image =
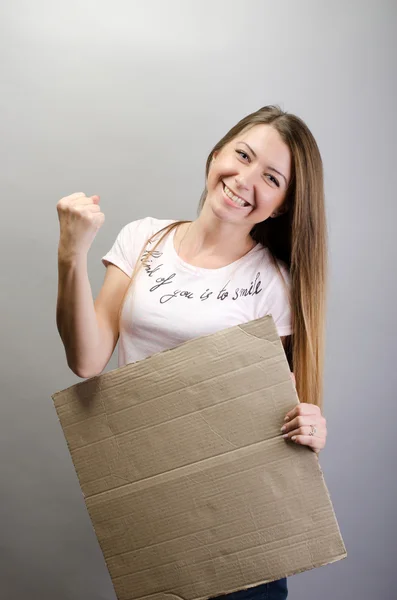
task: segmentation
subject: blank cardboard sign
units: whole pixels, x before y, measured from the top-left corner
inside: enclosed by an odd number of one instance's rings
[[[119,600],[169,600],[173,596],[185,600],[204,599],[288,576],[344,558],[346,552],[316,454],[308,448],[283,440],[280,430],[285,414],[298,403],[283,348],[271,316],[186,342],[177,347],[77,384],[52,396],[81,486],[90,516]]]

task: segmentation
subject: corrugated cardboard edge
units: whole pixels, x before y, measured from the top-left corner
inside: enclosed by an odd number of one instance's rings
[[[116,371],[121,371],[129,369],[132,365],[141,364],[150,359],[158,355],[168,353],[176,348],[170,348],[154,354],[134,363],[129,363],[121,367],[116,367],[116,368],[84,380],[83,381],[79,381],[63,389],[58,391],[51,395],[52,400],[55,401],[58,395],[78,386],[87,386],[90,382],[94,383],[100,378],[108,378]],[[265,339],[261,336],[257,335],[251,331],[249,331],[250,328],[254,328],[257,324],[273,320],[271,316],[269,315],[264,317],[231,327],[230,329],[238,329],[248,336],[260,339]],[[199,339],[205,339],[205,338],[223,334],[225,330],[221,330],[216,333],[203,336]],[[196,338],[182,343],[176,347],[182,348],[186,345],[190,345]],[[274,339],[271,343],[279,344],[282,348],[282,343],[279,337],[276,335]],[[296,395],[297,404],[300,402]]]
[[[322,469],[319,463],[317,454],[315,454],[321,476],[330,504],[340,538],[341,542],[341,553],[330,560],[320,561],[311,566],[285,573],[284,577],[290,577],[295,574],[303,572],[342,560],[347,557],[347,552],[341,534],[340,529],[331,500],[328,488],[326,485]],[[91,378],[74,384],[63,390],[56,392],[51,396],[54,402],[55,402],[59,394],[62,394],[68,390],[77,386],[88,386],[93,385],[95,388],[98,378],[106,378],[111,377],[114,371],[119,371],[123,369],[128,369],[132,366],[128,364],[123,367],[118,368]],[[176,598],[179,600],[186,600],[176,594],[171,592],[162,592],[140,597],[140,600],[150,599],[151,600],[170,600],[170,598]],[[248,330],[255,326],[256,322],[272,318],[269,316],[241,325],[234,326],[242,331],[247,335],[261,339],[263,338]],[[263,579],[243,589],[250,589],[262,584],[267,583],[275,579]],[[281,345],[281,341],[278,336],[270,343],[277,343]],[[231,593],[236,590],[226,589],[221,594],[226,594]],[[207,600],[208,596],[201,596],[194,600]],[[190,340],[180,345],[183,346],[190,343],[195,340]],[[172,349],[164,350],[161,354],[171,351]],[[299,402],[298,396],[296,396],[297,405]],[[65,435],[64,436],[69,448],[69,445]],[[144,360],[151,359],[153,355]],[[61,425],[60,419],[58,414],[58,419]],[[89,513],[88,507],[86,506],[88,513]],[[95,528],[91,520],[93,526],[95,532]]]

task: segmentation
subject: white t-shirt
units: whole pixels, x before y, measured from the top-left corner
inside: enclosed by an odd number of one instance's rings
[[[188,340],[209,334],[271,314],[275,322],[279,336],[291,335],[291,314],[289,300],[289,277],[287,267],[280,261],[280,266],[285,282],[281,278],[266,248],[259,243],[243,257],[229,265],[214,269],[197,267],[184,262],[178,255],[174,246],[174,229],[161,243],[145,265],[141,265],[135,280],[128,292],[121,315],[118,360],[119,367],[141,360],[157,352],[172,348]],[[161,220],[148,217],[127,224],[120,232],[112,248],[102,259],[104,266],[112,262],[130,277],[147,238],[175,220]],[[158,236],[147,248],[153,249]]]

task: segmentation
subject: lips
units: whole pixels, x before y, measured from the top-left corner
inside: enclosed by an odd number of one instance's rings
[[[247,208],[245,207],[251,206],[250,202],[238,195],[222,181],[223,189],[224,192],[227,197],[231,200],[238,206],[242,208]]]

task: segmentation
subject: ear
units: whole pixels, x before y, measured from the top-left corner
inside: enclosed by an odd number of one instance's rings
[[[283,215],[288,211],[289,207],[287,203],[285,203],[270,215],[271,218],[276,218]]]

